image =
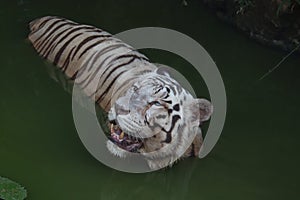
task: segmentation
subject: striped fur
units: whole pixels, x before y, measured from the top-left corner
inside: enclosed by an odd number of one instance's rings
[[[148,58],[136,51],[130,46],[115,38],[110,34],[92,26],[79,24],[69,20],[57,17],[48,16],[30,22],[30,32],[29,39],[40,56],[48,60],[59,67],[66,75],[72,79],[76,79],[76,83],[80,84],[84,92],[89,96],[95,95],[95,100],[104,110],[109,111],[111,104],[111,99],[118,99],[112,95],[118,95],[126,90],[133,80],[125,84],[119,83],[120,88],[115,88],[115,81],[124,79],[129,76],[134,77],[148,71],[152,71],[157,68],[149,62]],[[112,94],[113,89],[119,93]],[[133,72],[129,70],[139,67]],[[129,71],[134,74],[128,74]]]
[[[30,22],[30,30],[29,39],[39,55],[56,65],[71,79],[80,86],[86,95],[90,97],[109,114],[110,120],[116,120],[124,132],[140,139],[144,143],[138,151],[147,157],[149,165],[153,169],[170,165],[182,155],[198,155],[202,140],[201,131],[199,127],[200,122],[208,120],[212,112],[212,105],[206,99],[195,99],[176,81],[164,72],[160,71],[157,66],[149,62],[148,58],[120,40],[102,30],[89,25],[82,25],[63,18],[48,16]],[[121,157],[127,156],[129,152],[108,140],[107,147],[112,153]]]

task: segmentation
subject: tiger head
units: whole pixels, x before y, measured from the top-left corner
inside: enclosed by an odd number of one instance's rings
[[[135,82],[125,93],[125,94],[116,100],[109,112],[109,120],[116,124],[119,128],[115,130],[111,130],[111,137],[107,144],[108,149],[114,154],[121,157],[126,157],[131,152],[136,152],[141,153],[146,156],[149,164],[151,168],[158,168],[170,165],[181,156],[190,145],[195,136],[201,132],[199,127],[202,122],[208,120],[212,113],[212,105],[207,99],[196,99],[176,81],[166,73],[156,70],[156,71],[142,75]]]

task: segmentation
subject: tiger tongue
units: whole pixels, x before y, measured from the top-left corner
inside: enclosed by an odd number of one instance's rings
[[[111,124],[110,131],[110,135],[111,137],[114,141],[119,143],[123,141],[125,138],[124,139],[125,133],[118,127],[120,126],[116,125]]]

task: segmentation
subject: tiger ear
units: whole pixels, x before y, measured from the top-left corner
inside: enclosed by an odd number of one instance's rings
[[[167,68],[170,68],[166,66],[161,64],[156,64],[157,68],[158,67],[155,71],[157,74],[166,76],[170,77],[170,72],[168,71],[171,71]]]
[[[190,118],[189,117],[192,126],[195,125],[199,126],[203,121],[207,121],[210,117],[213,111],[213,107],[211,103],[208,100],[204,99],[200,98],[202,99],[193,99],[192,103],[189,104],[189,108]]]
[[[198,108],[199,108],[200,115],[199,119],[200,117],[200,122],[207,121],[209,119],[213,112],[213,108],[212,103],[207,100],[202,98],[200,99],[196,99]]]

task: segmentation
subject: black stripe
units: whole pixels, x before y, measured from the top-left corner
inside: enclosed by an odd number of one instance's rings
[[[74,27],[70,27],[66,29],[57,34],[56,35],[48,45],[45,49],[45,51],[43,52],[41,52],[41,54],[44,58],[48,58],[49,55],[52,51],[55,46],[56,48],[57,43],[54,42],[58,39],[59,35],[60,36],[64,33]]]
[[[143,60],[148,61],[149,61],[149,59],[145,57],[134,54],[125,54],[120,56],[119,56],[112,61],[122,58],[133,57]],[[128,47],[127,48],[132,50],[133,51],[135,50]]]
[[[176,104],[173,106],[173,110],[178,111],[180,110],[180,108],[179,104]]]
[[[80,65],[80,69],[78,69],[79,73],[78,71],[78,77],[80,77],[85,71],[85,70],[88,66],[88,64],[91,58],[92,58],[96,55],[94,54],[97,54],[96,50],[90,57],[90,58],[86,59],[84,63]]]
[[[111,37],[111,35],[92,35],[94,36],[90,36],[86,38],[80,43],[79,44],[76,49],[73,56],[72,55],[72,60],[73,60],[75,56],[78,52],[82,46],[91,41],[97,38],[101,38],[105,37],[108,38],[106,37]]]
[[[172,101],[170,100],[161,100],[164,101],[165,103],[172,104]]]
[[[136,58],[133,58],[128,61],[128,62],[120,64],[113,68],[113,70],[111,70],[107,76],[105,78],[102,84],[103,86],[104,84],[111,75],[111,74],[117,70],[118,69],[133,62]]]
[[[84,26],[75,26],[71,27],[74,29],[71,30],[62,37],[57,43],[57,45],[67,38],[68,36],[77,31],[80,30],[84,31],[86,29],[91,29],[95,27],[88,26],[82,25]]]
[[[104,48],[100,50],[99,54],[97,54],[97,58],[107,53],[108,52],[114,52],[112,51],[120,47],[124,46],[124,44],[122,43],[117,43],[112,45],[111,45]],[[109,67],[109,63],[107,69],[102,73],[104,74]],[[91,65],[88,70],[90,70],[92,67],[92,65]],[[111,63],[115,60],[113,59],[113,60],[109,62]],[[111,57],[110,55],[109,57]]]
[[[174,95],[177,95],[176,89],[171,85],[169,85],[170,89],[173,91]]]
[[[108,65],[100,77],[101,80],[102,78],[107,71],[109,70],[111,65],[115,63],[113,62],[122,58],[129,57],[133,56],[131,55],[126,54],[124,55],[118,56],[109,62],[112,63]],[[111,46],[108,46],[108,47],[105,48],[108,49],[110,50],[111,48]],[[113,45],[113,47],[117,46],[119,45]]]
[[[48,17],[50,18],[46,19],[41,23],[40,24],[38,27],[38,29],[42,28],[46,23],[52,19],[56,19],[52,17]],[[41,19],[40,18],[40,20],[41,20]]]
[[[138,59],[136,58],[141,59],[145,59],[142,57],[140,57],[136,55],[130,54],[123,54],[125,55],[118,56],[111,61],[111,63],[113,63],[117,60],[124,58],[127,58],[130,57],[128,58],[133,57],[134,59]],[[107,67],[101,76],[100,79],[102,79],[102,78],[107,71],[109,70],[111,65]],[[108,76],[106,76],[105,80],[106,80]]]
[[[132,57],[137,58],[135,55],[129,54],[125,54],[118,56],[111,60],[107,67],[104,71],[100,78],[102,78],[106,72],[110,69],[111,69],[110,67],[116,62],[114,61],[118,61],[123,58],[128,58]],[[115,47],[117,46],[117,48],[120,47],[124,46],[121,44],[122,45],[116,45],[110,46],[106,49],[109,50],[114,49],[116,48],[108,48],[111,47]]]
[[[78,72],[78,69],[72,76],[70,79],[73,80],[75,80],[77,76]]]
[[[172,137],[171,133],[174,128],[175,125],[178,120],[182,118],[178,115],[174,115],[172,118],[172,123],[169,131],[167,131],[163,128],[162,130],[165,132],[166,132],[167,136],[166,134],[166,139],[162,142],[169,143],[172,141]]]
[[[69,65],[71,54],[72,56],[72,53],[74,50],[76,46],[74,46],[69,52],[69,53],[66,59],[65,60],[64,65],[63,63],[62,68],[62,69],[64,73],[67,69]]]
[[[132,52],[136,53],[136,55],[140,57],[140,59],[144,60],[149,62],[149,59],[144,55],[139,52],[135,49],[132,48]]]
[[[113,56],[115,55],[112,55],[108,56],[99,64],[97,69],[93,74],[92,76],[88,76],[87,78],[80,82],[81,83],[85,82],[88,78],[90,80],[82,87],[84,88],[88,86],[88,85],[94,78],[98,73],[102,66],[102,64],[104,64],[106,60],[107,60]],[[88,70],[89,72],[89,69]]]
[[[166,138],[163,142],[168,143],[169,143],[173,140],[172,139],[171,133],[167,133]]]
[[[156,90],[154,94],[156,94],[163,89],[162,88],[161,86],[157,91]]]
[[[89,32],[98,33],[102,33],[104,31],[98,28],[96,28],[93,30],[86,31]],[[109,35],[110,35],[110,34],[109,33]]]
[[[112,45],[102,49],[101,51],[97,53],[93,59],[92,63],[88,69],[87,68],[87,72],[88,70],[89,72],[94,65],[92,64],[95,63],[98,59],[101,56],[106,53],[115,49],[124,45],[124,44],[120,43],[122,44],[116,43],[118,44]],[[107,57],[99,64],[99,66],[95,72],[93,74],[91,78],[90,79],[90,74],[87,78],[80,82],[80,84],[84,82],[89,79],[89,81],[82,87],[84,88],[90,83],[97,74],[101,68],[101,66],[105,61],[113,56],[114,55],[111,55]],[[100,79],[100,81],[102,76],[109,67],[108,65],[105,71],[104,71],[99,79]]]
[[[162,85],[168,85],[169,81],[168,83],[168,80],[163,79],[159,77],[155,77],[155,79],[160,81],[164,84]],[[168,92],[168,88],[166,88],[167,90]],[[166,81],[167,81],[167,82],[166,83]]]
[[[66,22],[67,23],[63,23],[53,29],[47,36],[44,40],[44,41],[39,44],[39,47],[36,47],[39,48],[42,46],[43,46],[42,49],[41,49],[37,52],[41,53],[44,50],[46,46],[49,42],[50,41],[51,41],[50,43],[54,43],[52,42],[55,41],[55,40],[52,40],[52,41],[51,40],[54,35],[54,38],[52,39],[56,39],[55,36],[57,36],[52,34],[54,33],[59,29],[64,26],[68,25],[72,25],[72,23]]]
[[[30,31],[31,29],[30,35],[34,34],[35,33],[41,29],[46,23],[47,22],[55,18],[49,18],[45,20],[41,23],[40,24],[37,28],[36,26],[35,29],[34,27],[37,22],[38,24],[41,20],[42,19],[37,19],[31,22],[30,23]],[[33,31],[33,27],[34,29]]]
[[[80,84],[84,84],[82,87],[85,88],[93,79],[97,74],[98,72],[101,68],[102,63],[104,62],[112,56],[111,54],[110,56],[106,57],[105,60],[100,63],[96,70],[93,74],[89,73],[87,77],[83,80],[81,82],[77,82]],[[85,71],[89,72],[94,65],[95,60],[98,60],[100,52],[97,52],[88,60],[93,59],[93,62],[89,61],[90,65],[91,66],[86,65],[85,68],[88,67],[90,67]],[[87,81],[88,79],[88,82],[86,83],[85,84],[83,83]]]
[[[93,44],[92,44],[85,49],[80,55],[78,58],[79,59],[89,50],[94,47],[106,40],[108,39],[102,39],[104,40],[100,40],[96,42]]]
[[[79,30],[88,29],[92,27],[89,26],[80,26],[75,28],[73,27],[72,27],[73,29],[68,32],[57,42],[55,46],[52,47],[50,51],[45,58],[47,59],[49,54],[50,53],[56,48],[58,44],[62,43],[63,41],[64,40],[70,35],[75,32]],[[82,34],[81,32],[80,34]]]
[[[134,76],[130,78],[129,77],[126,81],[125,80],[121,86],[122,87],[124,87],[133,80],[138,79]],[[130,85],[130,87],[131,87],[131,86]]]
[[[75,35],[66,42],[64,44],[59,50],[57,54],[56,53],[55,58],[53,64],[56,65],[57,65],[59,61],[62,54],[66,48],[72,41],[73,40],[80,35],[82,35],[82,33],[79,33]]]
[[[106,95],[109,90],[117,79],[118,77],[119,79],[119,75],[120,76],[127,70],[124,70],[124,71],[120,73],[114,78],[110,84],[106,89],[97,100],[96,103],[98,103],[103,100],[104,96],[105,95]]]
[[[65,21],[65,19],[58,19],[55,21],[50,25],[49,26],[43,33],[47,33],[52,29],[54,25],[62,21]],[[32,43],[35,43],[43,37],[46,35],[42,34],[41,34],[39,38],[38,38]]]

